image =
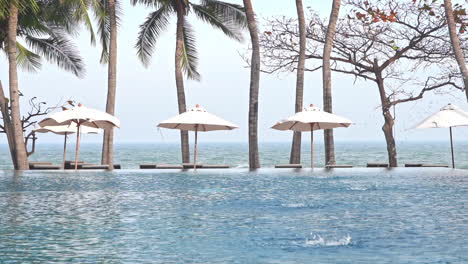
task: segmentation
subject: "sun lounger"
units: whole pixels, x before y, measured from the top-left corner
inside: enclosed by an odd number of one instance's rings
[[[140,167],[140,169],[156,169],[156,166],[158,165],[154,164],[142,164],[138,167]]]
[[[194,164],[192,163],[182,163],[183,170],[184,169],[192,169],[194,168]],[[202,168],[203,166],[203,164],[198,164],[197,163],[196,168]]]
[[[404,165],[406,166],[405,167],[435,167],[442,168],[446,168],[450,167],[448,165],[438,164],[431,164],[415,163],[408,163]]]
[[[231,167],[229,165],[225,165],[221,164],[219,165],[202,165],[202,167],[200,168],[205,169],[227,169]]]
[[[299,168],[303,168],[303,165],[301,164],[279,164],[274,166],[276,167],[274,168],[294,168],[298,169]]]
[[[53,165],[53,163],[49,162],[29,162],[29,168],[31,169],[36,165]]]
[[[87,165],[88,164],[84,165],[79,165],[79,169],[88,170],[105,170],[109,169],[109,165],[99,165],[93,164]]]
[[[422,164],[421,167],[427,167],[442,168],[446,168],[450,167],[448,165],[438,164]]]
[[[324,167],[328,169],[341,168],[353,168],[353,166],[351,165],[327,165]]]
[[[114,164],[114,169],[121,169],[121,165],[119,164]]]
[[[32,164],[31,166],[30,164],[30,169],[33,170],[58,170],[62,168],[63,167],[59,165],[47,164]]]
[[[185,168],[181,165],[174,165],[166,164],[162,164],[160,165],[156,165],[156,169],[182,169]],[[193,169],[193,164],[192,167]]]
[[[370,168],[388,168],[389,166],[389,164],[387,163],[367,163],[367,167]]]

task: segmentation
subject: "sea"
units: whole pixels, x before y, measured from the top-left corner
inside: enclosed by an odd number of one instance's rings
[[[121,165],[123,169],[138,169],[140,164],[181,164],[180,144],[176,143],[116,143],[115,148],[115,155],[114,162]],[[397,146],[399,166],[404,166],[405,163],[421,163],[447,165],[451,166],[451,151],[449,142],[442,141],[399,142]],[[377,141],[364,141],[344,142],[335,142],[335,151],[337,164],[344,165],[352,165],[356,167],[365,167],[367,163],[388,163],[388,157],[385,143]],[[248,168],[248,143],[199,143],[197,161],[203,164],[225,164],[235,168]],[[260,162],[262,167],[271,168],[278,164],[285,164],[289,162],[291,144],[287,142],[268,142],[259,144]],[[63,143],[39,143],[36,147],[35,153],[30,156],[30,161],[61,163],[63,159]],[[101,144],[93,143],[83,143],[81,147],[79,159],[85,162],[99,164],[101,160]],[[461,141],[454,145],[456,168],[468,169],[468,141]],[[12,169],[8,148],[6,144],[0,144],[0,169]],[[324,167],[324,145],[317,142],[314,146],[314,167]],[[302,147],[301,163],[306,167],[311,167],[311,149],[309,143],[304,143]],[[67,147],[67,160],[74,160],[75,150],[75,145],[71,142]],[[191,146],[191,155],[193,155],[193,146]]]

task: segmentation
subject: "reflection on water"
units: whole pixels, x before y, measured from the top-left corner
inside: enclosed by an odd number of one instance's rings
[[[287,170],[264,170],[250,172],[239,170],[184,172],[125,171],[105,172],[25,172],[17,174],[6,171],[0,172],[0,263],[312,263],[356,263],[360,262],[371,263],[405,262],[416,263],[468,263],[467,233],[468,173],[464,171],[443,169],[407,170],[355,169],[330,172],[320,170],[295,172]]]

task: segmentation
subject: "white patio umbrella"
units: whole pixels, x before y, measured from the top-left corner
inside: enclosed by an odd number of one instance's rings
[[[319,108],[311,104],[310,107],[306,108],[304,111],[296,113],[296,114],[275,124],[272,128],[278,130],[287,130],[298,131],[302,132],[309,131],[311,132],[311,167],[314,168],[314,142],[313,131],[316,130],[327,129],[331,129],[341,127],[349,127],[352,123],[352,121],[342,117],[323,111]]]
[[[64,108],[64,111],[59,112],[55,113],[50,116],[39,122],[39,126],[43,127],[75,124],[77,128],[76,154],[75,157],[75,169],[77,169],[77,164],[79,155],[80,139],[81,130],[83,126],[95,128],[107,128],[120,127],[120,122],[117,118],[110,114],[93,109],[82,106],[82,104],[77,104],[79,105],[69,109]]]
[[[239,127],[208,112],[197,104],[195,107],[183,113],[162,122],[158,124],[158,127],[166,128],[171,129],[176,129],[190,131],[195,131],[194,161],[194,169],[196,169],[197,149],[198,133],[199,131],[203,132],[221,130],[233,130]]]
[[[64,135],[64,140],[63,161],[63,166],[65,167],[66,156],[67,142],[67,136],[70,134],[77,133],[77,128],[76,124],[72,123],[69,125],[64,125],[52,126],[40,127],[34,130],[34,132],[41,133],[53,133],[59,135]],[[99,129],[85,126],[80,129],[80,133],[83,134],[98,134],[102,131]]]
[[[448,104],[448,105],[444,107],[438,112],[430,116],[414,127],[415,129],[432,128],[449,128],[450,134],[450,138],[452,161],[452,167],[455,168],[455,164],[453,144],[452,127],[463,126],[468,126],[468,113],[464,111],[460,108],[452,104]]]

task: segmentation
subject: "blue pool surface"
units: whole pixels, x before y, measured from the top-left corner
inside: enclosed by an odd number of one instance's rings
[[[0,263],[273,263],[468,263],[468,171],[447,169],[400,168],[391,170],[381,169],[339,169],[328,171],[321,169],[314,170],[264,169],[253,172],[243,169],[203,171],[186,171],[127,170],[108,172],[85,171],[79,172],[24,172],[0,171]]]

